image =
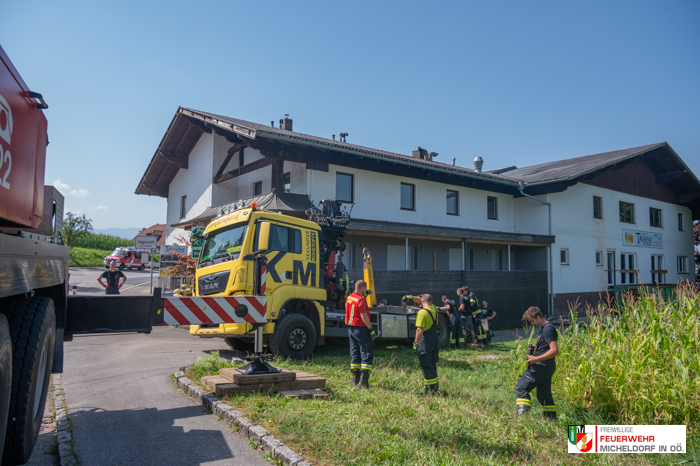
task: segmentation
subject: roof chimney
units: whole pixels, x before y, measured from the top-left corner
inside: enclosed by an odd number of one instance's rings
[[[274,121],[271,121],[271,127],[274,127]]]
[[[482,157],[478,156],[477,155],[474,159],[473,164],[474,162],[474,168],[477,173],[481,173],[483,164],[483,160]]]
[[[284,130],[291,131],[292,131],[292,119],[288,118],[290,114],[285,114],[285,117],[282,119],[280,119],[280,128]]]
[[[435,157],[439,154],[436,152],[429,152],[421,147],[419,145],[417,150],[412,151],[412,157],[428,161],[432,161],[434,157]]]
[[[456,164],[456,159],[454,156],[452,159],[452,165],[455,166]]]

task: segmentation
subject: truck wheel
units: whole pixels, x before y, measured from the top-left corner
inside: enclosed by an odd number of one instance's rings
[[[449,346],[450,340],[450,331],[449,318],[443,314],[438,314],[439,336],[439,348],[445,348]]]
[[[13,364],[12,383],[7,430],[5,440],[3,462],[10,464],[24,464],[29,460],[39,432],[44,412],[51,372],[56,334],[56,320],[53,299],[38,296],[33,298],[13,297],[5,302],[2,311],[8,318],[13,347]]]
[[[9,331],[9,324],[4,314],[0,314],[0,462],[2,458],[9,408],[11,390],[12,372],[12,344]]]
[[[145,270],[145,266],[143,263],[139,268],[138,270],[142,271]]]
[[[121,263],[118,268],[120,269],[118,270],[124,270],[125,268],[125,264],[123,263]]]
[[[230,347],[235,350],[242,351],[253,351],[254,347],[254,343],[235,337],[228,337],[224,339],[226,344]]]
[[[310,319],[303,315],[299,314],[286,314],[277,321],[275,326],[274,333],[270,340],[271,348],[274,354],[286,358],[300,360],[308,358],[311,354],[316,344],[316,330]]]

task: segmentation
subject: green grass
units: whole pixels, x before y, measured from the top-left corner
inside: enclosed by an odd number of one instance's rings
[[[437,465],[568,464],[669,464],[683,460],[693,462],[699,459],[697,443],[688,442],[692,455],[575,455],[567,453],[567,424],[611,424],[616,422],[599,411],[585,410],[562,399],[563,388],[555,382],[554,393],[559,418],[555,423],[543,420],[539,406],[535,406],[530,416],[520,419],[516,417],[513,391],[517,378],[512,359],[527,343],[521,342],[494,343],[486,350],[444,350],[440,352],[439,381],[443,396],[426,398],[423,394],[422,379],[417,360],[407,345],[377,343],[370,390],[357,390],[351,386],[347,343],[340,342],[316,349],[312,358],[306,361],[272,360],[277,367],[301,370],[326,377],[330,402],[308,400],[286,399],[271,393],[239,395],[225,399],[255,422],[261,424],[292,449],[318,465],[413,464]],[[196,381],[203,375],[212,374],[229,364],[218,359],[218,353],[199,360],[187,373]]]
[[[69,267],[89,267],[104,266],[104,258],[110,254],[113,250],[102,250],[90,249],[75,247],[71,247],[70,252]]]

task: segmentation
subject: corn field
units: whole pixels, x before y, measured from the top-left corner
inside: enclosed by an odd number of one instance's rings
[[[652,289],[641,289],[638,296],[630,294],[623,295],[612,310],[602,305],[596,310],[588,310],[588,323],[578,322],[575,316],[571,315],[571,324],[559,341],[560,353],[554,380],[555,394],[563,398],[576,409],[596,411],[612,418],[622,424],[686,424],[689,432],[697,431],[700,421],[700,299],[696,289],[688,285],[678,287],[672,300],[664,300],[659,292]],[[521,364],[512,364],[514,371],[522,371]],[[521,362],[524,356],[513,354]]]
[[[123,247],[134,246],[134,242],[130,240],[126,240],[121,238],[109,235],[89,233],[73,240],[71,247],[77,247],[91,249],[108,250],[112,251],[117,247]]]

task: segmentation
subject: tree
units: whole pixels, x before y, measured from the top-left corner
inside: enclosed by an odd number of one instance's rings
[[[85,214],[78,216],[70,212],[66,212],[66,217],[64,221],[62,235],[64,243],[69,246],[79,239],[84,237],[90,234],[93,228],[92,225],[92,220],[87,218]]]

